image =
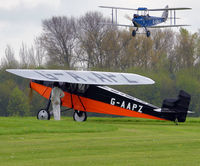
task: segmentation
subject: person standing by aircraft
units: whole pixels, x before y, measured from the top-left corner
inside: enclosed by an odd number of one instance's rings
[[[61,101],[60,99],[64,97],[64,92],[61,90],[58,82],[54,82],[52,91],[51,92],[51,99],[53,111],[54,119],[56,120],[60,120],[60,107]]]

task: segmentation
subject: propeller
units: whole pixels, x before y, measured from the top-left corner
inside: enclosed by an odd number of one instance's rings
[[[129,20],[132,21],[132,18],[127,14],[125,14],[124,17]]]

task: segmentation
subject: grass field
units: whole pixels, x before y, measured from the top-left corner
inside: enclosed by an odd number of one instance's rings
[[[104,165],[109,166],[169,166],[200,166],[200,119],[189,118],[188,121],[177,126],[172,122],[165,122],[139,119],[129,118],[93,118],[89,117],[87,122],[81,123],[75,122],[70,118],[62,118],[61,122],[52,120],[48,121],[39,121],[34,118],[10,118],[0,117],[0,166],[82,166],[86,165],[91,166],[100,166]]]

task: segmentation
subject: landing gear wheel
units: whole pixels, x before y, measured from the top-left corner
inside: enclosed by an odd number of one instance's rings
[[[150,37],[150,33],[151,35],[150,31],[147,31],[146,34],[147,37]]]
[[[73,116],[74,121],[82,122],[87,120],[87,113],[83,111],[81,111],[75,110]]]
[[[49,111],[45,110],[46,109],[42,109],[38,112],[37,117],[37,119],[40,120],[50,120],[50,115]]]
[[[132,32],[132,36],[135,37],[136,35],[136,30],[133,30]]]

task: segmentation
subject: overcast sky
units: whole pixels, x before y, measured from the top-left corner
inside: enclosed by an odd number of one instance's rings
[[[110,6],[124,7],[135,8],[141,7],[154,8],[162,8],[168,5],[171,7],[190,7],[193,9],[190,11],[177,11],[177,16],[182,18],[176,22],[183,24],[189,24],[192,26],[186,28],[191,32],[197,32],[200,27],[200,1],[196,0],[0,0],[0,58],[4,55],[4,51],[7,44],[11,45],[15,50],[15,54],[17,55],[22,42],[31,45],[33,41],[42,31],[41,21],[44,19],[50,18],[53,16],[73,16],[78,17],[84,15],[88,11],[98,11],[102,12],[106,16],[111,17],[111,11],[108,9],[103,9],[97,7],[101,5]],[[125,13],[119,11],[118,16],[120,23],[128,23],[124,18]],[[150,15],[162,15],[158,12],[155,14],[150,12]],[[128,12],[131,17],[132,13]]]

